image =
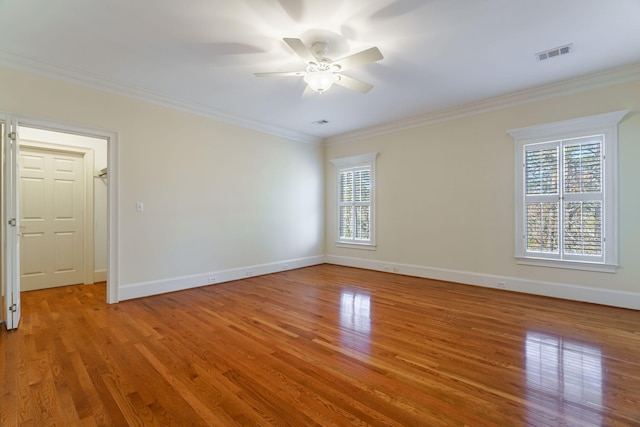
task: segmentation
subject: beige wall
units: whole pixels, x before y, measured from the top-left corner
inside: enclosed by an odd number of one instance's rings
[[[324,247],[323,200],[323,147],[297,142],[136,100],[5,68],[0,68],[0,111],[8,113],[116,132],[118,136],[118,206],[120,286],[147,283],[146,292],[161,288],[162,282],[190,276],[321,255]],[[145,212],[135,212],[136,201],[144,201]]]
[[[489,287],[496,278],[517,281],[558,283],[612,291],[632,292],[640,298],[640,167],[640,81],[452,120],[380,136],[329,146],[325,162],[326,180],[326,254],[333,260],[352,258],[368,261],[363,264],[381,269],[387,264],[403,264],[448,272],[441,276],[455,278],[457,273],[468,273]],[[511,129],[624,109],[631,110],[619,125],[620,239],[621,269],[615,274],[556,269],[517,265],[514,259],[514,140],[505,132]],[[335,170],[329,159],[379,151],[377,163],[377,251],[339,248],[335,246]],[[346,264],[358,264],[353,259]]]
[[[397,268],[400,273],[420,274],[490,286],[498,279],[507,281],[507,288],[579,299],[582,292],[595,292],[588,300],[606,299],[608,292],[618,293],[613,305],[629,296],[640,309],[640,244],[640,200],[638,196],[640,145],[640,82],[623,84],[532,103],[321,148],[123,97],[0,67],[0,111],[117,132],[119,177],[118,205],[120,285],[146,284],[144,293],[167,290],[163,283],[197,275],[306,258],[322,259],[372,268]],[[620,260],[623,267],[615,274],[554,269],[517,265],[514,260],[514,142],[506,130],[628,108],[630,112],[620,124]],[[335,248],[335,175],[329,159],[373,152],[379,152],[377,163],[377,251]],[[134,212],[137,200],[145,202],[145,213]],[[551,293],[543,284],[560,284]]]

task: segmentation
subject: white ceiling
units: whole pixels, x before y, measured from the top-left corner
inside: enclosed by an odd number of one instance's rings
[[[0,0],[0,64],[75,78],[93,84],[175,104],[238,123],[307,141],[325,138],[628,65],[640,63],[640,0],[182,0]],[[305,83],[298,77],[255,78],[254,72],[302,70],[304,64],[281,39],[285,37],[300,38],[309,45],[315,41],[328,41],[328,57],[339,58],[377,45],[385,59],[344,73],[376,86],[365,95],[337,86],[324,94],[301,99]],[[573,53],[545,61],[537,61],[535,53],[572,43]],[[330,123],[323,125],[312,124],[322,118]]]

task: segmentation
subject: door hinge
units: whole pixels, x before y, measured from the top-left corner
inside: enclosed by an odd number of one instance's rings
[[[17,140],[16,139],[16,132],[9,132],[8,134],[8,138],[13,141]]]
[[[14,312],[18,311],[17,310],[17,305],[15,304],[13,304],[9,306],[9,311]]]
[[[10,225],[15,227],[16,225],[16,220],[17,219],[13,218],[9,220],[8,223]]]

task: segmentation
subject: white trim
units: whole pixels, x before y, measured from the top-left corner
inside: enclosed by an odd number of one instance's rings
[[[640,310],[640,293],[600,289],[581,285],[539,281],[519,278],[429,267],[370,260],[365,259],[328,255],[324,258],[326,263],[405,275],[464,284],[491,288],[495,288],[518,292],[564,299],[612,306],[631,309]],[[504,287],[497,284],[504,283]]]
[[[339,168],[349,167],[353,167],[361,165],[370,164],[376,160],[378,154],[377,152],[373,152],[364,154],[346,157],[341,158],[331,159],[330,162],[335,166]]]
[[[318,145],[322,144],[322,138],[287,129],[236,115],[198,103],[178,99],[161,93],[126,85],[108,80],[101,76],[90,73],[65,69],[38,60],[0,51],[0,65],[44,76],[49,78],[106,92],[158,105],[180,111],[229,123],[269,134],[286,138],[300,142]]]
[[[95,270],[93,273],[93,279],[94,283],[105,282],[107,281],[107,272],[106,268],[101,270]]]
[[[570,260],[561,260],[516,256],[515,258],[517,264],[543,267],[556,268],[572,269],[576,270],[591,271],[610,273],[616,273],[620,266],[616,264],[595,263]]]
[[[613,112],[587,116],[571,119],[509,130],[506,132],[515,139],[526,143],[535,142],[549,138],[562,139],[573,136],[576,132],[588,134],[591,133],[602,133],[604,128],[609,128],[615,126],[628,114],[629,110],[621,110]]]
[[[515,226],[515,257],[519,264],[548,267],[576,269],[615,273],[619,263],[618,170],[618,145],[617,128],[620,121],[628,114],[629,110],[622,110],[514,129],[507,131],[514,139],[516,145],[514,162],[516,211]],[[590,135],[603,135],[602,147],[603,153],[603,190],[602,197],[604,221],[603,236],[604,252],[595,262],[591,262],[585,257],[561,256],[562,249],[555,255],[535,253],[526,249],[526,222],[525,205],[527,197],[525,193],[524,158],[526,147],[538,144],[561,147],[565,142]],[[561,189],[559,195],[567,196]],[[557,260],[549,259],[557,256]]]
[[[226,282],[295,269],[316,265],[324,263],[324,255],[319,255],[310,257],[280,261],[266,264],[247,266],[233,269],[213,271],[205,273],[160,280],[127,284],[121,286],[119,296],[121,301],[131,299],[145,297],[170,292],[178,291]],[[208,279],[216,277],[214,281]]]
[[[65,69],[34,59],[0,51],[0,65],[62,81],[159,105],[181,111],[234,124],[255,130],[305,143],[328,145],[344,143],[365,138],[378,136],[450,120],[498,110],[506,108],[628,82],[640,79],[640,64],[634,64],[602,72],[488,99],[478,101],[450,108],[437,110],[429,113],[361,129],[325,138],[318,137],[252,120],[200,104],[176,99],[166,95],[109,81],[100,76],[84,72]]]
[[[336,229],[335,227],[336,246],[340,247],[356,249],[376,250],[376,218],[377,214],[376,209],[376,160],[379,152],[373,152],[364,154],[346,157],[331,159],[330,162],[336,167],[336,196],[335,203]],[[369,204],[371,212],[370,217],[370,228],[369,239],[365,241],[361,241],[341,239],[340,232],[340,208],[341,204],[340,199],[341,190],[340,185],[340,175],[342,171],[359,168],[370,168],[371,176],[370,200]]]
[[[425,114],[391,122],[325,138],[324,145],[334,145],[387,134],[455,119],[462,118],[525,104],[615,85],[640,80],[640,64],[634,64],[603,72],[513,93],[476,102],[435,111]]]
[[[348,242],[337,240],[335,243],[336,247],[348,248],[355,249],[361,249],[375,251],[377,247],[375,244],[370,243],[366,243]]]
[[[108,246],[108,257],[107,286],[106,299],[108,304],[118,303],[119,275],[119,239],[118,216],[118,134],[113,132],[56,121],[45,120],[27,116],[12,115],[8,113],[0,112],[0,117],[9,117],[17,119],[21,126],[31,127],[58,132],[68,133],[104,139],[107,141],[107,151],[109,174],[107,182],[108,190],[108,218],[107,222]]]

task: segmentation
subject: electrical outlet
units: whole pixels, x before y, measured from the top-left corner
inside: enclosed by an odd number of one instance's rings
[[[505,289],[506,287],[506,282],[504,281],[497,281],[496,283],[496,287],[501,289]]]
[[[384,265],[384,271],[390,272],[391,271],[391,267],[388,265]]]

